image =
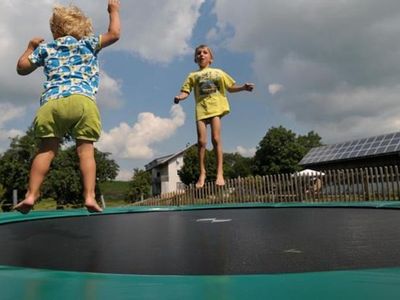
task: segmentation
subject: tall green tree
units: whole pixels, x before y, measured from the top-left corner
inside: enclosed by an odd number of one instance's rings
[[[319,135],[312,131],[305,135],[297,135],[293,132],[281,126],[270,128],[259,144],[253,160],[254,173],[258,175],[263,175],[281,173],[291,173],[300,170],[299,162],[312,147],[321,146],[321,139]]]
[[[151,176],[150,172],[143,170],[142,170],[135,168],[134,173],[129,185],[128,193],[127,197],[129,201],[136,202],[144,199],[150,197],[151,189]]]

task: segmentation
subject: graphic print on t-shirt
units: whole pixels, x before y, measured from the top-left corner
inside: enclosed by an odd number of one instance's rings
[[[204,96],[209,95],[218,91],[219,87],[219,77],[215,76],[215,73],[213,77],[211,72],[206,72],[208,73],[201,74],[198,78],[199,94],[200,96]]]

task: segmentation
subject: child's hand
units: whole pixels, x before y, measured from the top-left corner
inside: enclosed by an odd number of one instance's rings
[[[119,11],[120,5],[120,1],[118,0],[108,0],[108,13],[111,13],[116,11],[117,12]]]
[[[40,37],[35,37],[30,40],[28,45],[28,49],[31,49],[32,51],[36,49],[39,45],[41,43],[45,40],[44,39]]]
[[[245,83],[243,86],[244,90],[248,91],[252,91],[253,90],[255,85],[252,83]]]
[[[174,103],[177,104],[181,101],[186,99],[189,95],[189,93],[185,92],[181,92],[181,93],[175,96],[174,99]]]

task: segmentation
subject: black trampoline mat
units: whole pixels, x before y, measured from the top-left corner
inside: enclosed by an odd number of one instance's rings
[[[393,267],[400,267],[400,211],[395,209],[313,207],[297,208],[234,208],[113,214],[46,219],[4,224],[0,225],[0,265],[72,271],[129,274],[190,275],[266,274]]]

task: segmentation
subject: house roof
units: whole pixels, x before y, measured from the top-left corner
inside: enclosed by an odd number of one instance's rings
[[[182,155],[183,153],[189,149],[192,145],[190,144],[188,144],[185,148],[173,154],[171,154],[156,158],[147,164],[145,166],[145,170],[148,171],[156,167],[163,165],[167,163],[178,156]]]
[[[380,156],[387,155],[400,152],[400,132],[396,132],[387,134],[354,140],[340,143],[312,148],[302,159],[299,164],[303,166],[309,166],[329,162],[333,162]]]

